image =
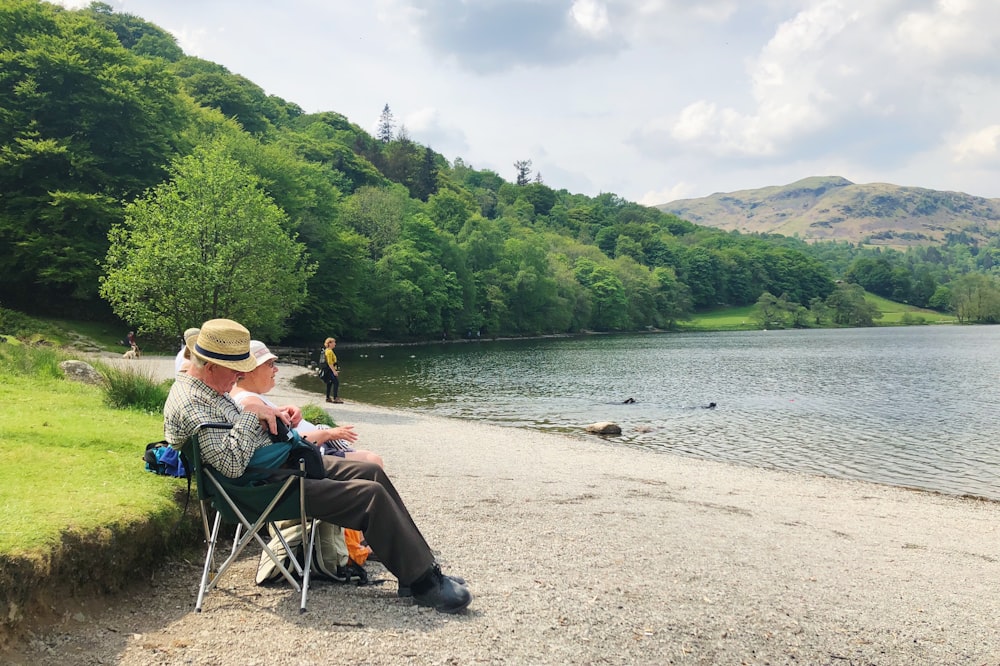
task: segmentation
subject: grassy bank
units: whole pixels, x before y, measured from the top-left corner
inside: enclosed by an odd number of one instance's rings
[[[152,411],[110,408],[108,392],[100,387],[64,380],[57,364],[67,356],[58,350],[5,343],[0,346],[0,457],[0,504],[5,518],[0,529],[0,643],[13,632],[25,617],[39,617],[75,595],[114,591],[149,574],[157,557],[194,543],[197,534],[195,521],[186,519],[172,536],[171,529],[178,523],[185,480],[157,476],[144,470],[142,457],[146,443],[162,439],[162,415]]]
[[[741,307],[721,307],[717,309],[696,314],[691,319],[679,323],[678,329],[686,331],[722,331],[755,330],[761,328],[753,319],[754,305]],[[874,323],[879,326],[938,324],[950,324],[957,323],[956,318],[952,315],[896,302],[871,294],[865,294],[866,300],[876,306],[883,316]]]

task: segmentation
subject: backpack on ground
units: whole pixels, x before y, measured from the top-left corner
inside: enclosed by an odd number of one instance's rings
[[[187,472],[181,454],[164,440],[147,444],[144,455],[145,469],[156,474],[177,477],[187,477]]]
[[[369,581],[364,568],[350,560],[343,529],[339,526],[321,521],[315,521],[317,531],[312,562],[312,576],[336,582],[355,582],[361,586]],[[299,562],[305,561],[301,556],[303,548],[301,527],[298,520],[289,520],[275,523],[289,547],[294,550]],[[280,570],[266,554],[262,551],[255,580],[258,585],[279,579],[281,575]],[[273,533],[268,546],[282,562],[285,566],[290,566],[290,558],[282,543]],[[310,533],[307,528],[306,537],[308,541]]]

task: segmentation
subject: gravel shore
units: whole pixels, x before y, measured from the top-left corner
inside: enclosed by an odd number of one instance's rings
[[[256,548],[207,598],[202,614],[193,611],[201,563],[195,560],[161,568],[152,587],[82,606],[57,626],[36,635],[8,659],[23,664],[742,664],[1000,664],[998,573],[1000,504],[863,483],[710,462],[615,446],[595,437],[567,437],[440,418],[352,403],[346,386],[346,405],[327,405],[339,423],[355,423],[362,447],[377,451],[446,572],[466,577],[475,598],[465,614],[446,617],[397,598],[395,580],[379,564],[368,564],[369,574],[387,583],[363,587],[316,582],[311,590],[308,613],[298,614],[298,596],[287,586],[255,587]],[[284,366],[276,392],[279,402],[319,402],[318,397],[293,390],[286,382],[297,369]],[[141,364],[169,377],[171,359],[143,359]]]

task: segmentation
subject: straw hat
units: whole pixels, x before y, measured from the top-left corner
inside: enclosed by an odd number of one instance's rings
[[[272,359],[277,359],[277,356],[271,352],[263,342],[256,340],[250,340],[250,354],[255,360],[257,368]]]
[[[237,322],[226,319],[212,319],[203,324],[196,338],[189,338],[186,342],[191,353],[203,361],[208,362],[240,372],[248,372],[256,369],[257,361],[250,353],[250,335],[248,330]]]

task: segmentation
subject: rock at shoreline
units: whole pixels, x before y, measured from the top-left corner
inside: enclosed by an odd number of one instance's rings
[[[589,424],[585,428],[586,431],[591,433],[603,435],[620,435],[622,431],[619,425],[613,422],[606,421]]]

